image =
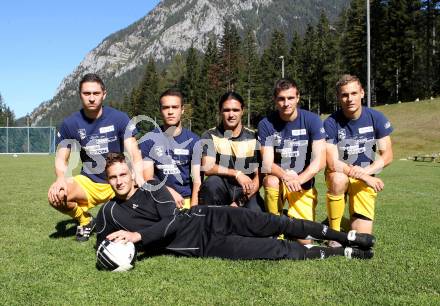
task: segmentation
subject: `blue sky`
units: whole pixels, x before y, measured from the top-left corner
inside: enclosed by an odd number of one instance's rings
[[[112,0],[78,0],[74,1],[52,0],[5,0],[0,6],[0,92],[6,105],[13,109],[17,118],[26,115],[42,102],[51,99],[63,78],[73,71],[87,53],[99,44],[108,35],[122,29],[146,15],[153,8],[161,1],[133,0],[124,1]]]

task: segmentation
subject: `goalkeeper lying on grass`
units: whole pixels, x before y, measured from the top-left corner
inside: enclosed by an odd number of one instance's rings
[[[165,186],[157,181],[150,181],[141,188],[135,186],[133,173],[123,154],[110,152],[107,159],[106,170],[109,183],[116,193],[116,197],[101,208],[97,218],[97,247],[105,240],[133,242],[142,250],[155,251],[155,253],[170,253],[194,257],[214,257],[232,259],[293,259],[298,260],[344,256],[351,258],[370,259],[373,255],[374,236],[367,234],[360,234],[353,231],[346,233],[334,231],[324,225],[310,221],[291,219],[239,208],[212,206],[195,206],[188,210],[179,210]],[[297,239],[334,240],[341,243],[344,247],[334,248],[308,245],[304,246],[293,240]],[[282,233],[287,240],[273,239]]]

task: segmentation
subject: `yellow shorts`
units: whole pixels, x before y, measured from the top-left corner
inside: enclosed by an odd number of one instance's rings
[[[349,199],[349,208],[350,216],[357,214],[364,216],[372,220],[374,220],[375,201],[377,197],[377,193],[363,181],[352,178],[349,178],[349,184],[347,192]]]
[[[94,207],[97,205],[107,202],[115,196],[115,194],[110,185],[105,183],[96,183],[87,177],[83,175],[78,175],[73,177],[74,181],[79,184],[86,194],[88,200],[86,201],[78,202],[78,205],[85,211]]]
[[[184,204],[182,208],[183,209],[190,209],[191,205],[191,198],[184,198]]]
[[[291,218],[301,219],[313,221],[315,220],[315,213],[317,202],[317,192],[314,187],[308,190],[304,190],[297,192],[289,192],[287,188],[283,182],[282,187],[282,204],[288,199],[288,210],[287,215]]]

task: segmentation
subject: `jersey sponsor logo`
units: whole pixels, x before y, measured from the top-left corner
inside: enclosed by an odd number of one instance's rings
[[[346,133],[345,129],[339,129],[338,132],[338,138],[342,140],[346,138]]]
[[[136,209],[140,206],[138,204],[134,203],[132,203],[132,208],[134,209]]]
[[[109,143],[117,140],[117,137],[115,136],[107,138],[99,138],[93,139],[93,142],[96,144],[107,144]]]
[[[109,152],[109,151],[108,147],[103,147],[100,145],[88,145],[90,146],[85,146],[84,149],[88,154],[92,155],[96,155],[105,154]]]
[[[155,153],[158,157],[162,157],[165,153],[165,150],[163,146],[155,146],[154,149]]]
[[[384,126],[385,129],[389,129],[391,127],[391,123],[388,121],[387,121]]]
[[[340,148],[342,150],[346,150],[348,155],[360,154],[366,152],[366,148],[364,147],[360,147],[357,145],[351,145],[353,146],[344,147],[344,146]]]
[[[183,149],[177,148],[173,150],[174,154],[177,155],[189,155],[189,150],[187,149]]]
[[[161,170],[162,171],[164,175],[171,175],[180,174],[180,172],[176,165],[174,164],[164,164],[162,165],[157,165],[157,168]]]
[[[359,133],[359,134],[363,134],[367,133],[372,132],[374,131],[373,126],[369,126],[367,127],[363,127],[358,129]]]
[[[282,141],[282,137],[280,133],[279,132],[275,132],[273,135],[274,146],[278,146],[280,145]]]
[[[292,136],[295,136],[306,135],[307,133],[306,129],[295,129],[297,130],[292,130]]]
[[[101,127],[99,130],[100,133],[102,134],[112,132],[115,130],[114,127],[114,125],[110,125],[112,126]]]
[[[307,146],[309,142],[308,140],[301,140],[295,141],[289,140],[285,140],[284,145],[284,147],[289,147],[291,148],[296,146],[297,147],[303,146]]]
[[[277,152],[279,152],[282,158],[285,158],[290,157],[288,158],[294,157],[298,157],[299,155],[299,151],[293,151],[292,148],[285,148],[281,149],[277,149]]]
[[[84,129],[78,129],[78,133],[80,137],[81,140],[85,139],[87,135],[86,132],[86,130]]]

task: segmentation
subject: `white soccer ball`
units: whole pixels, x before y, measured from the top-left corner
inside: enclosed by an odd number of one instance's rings
[[[120,272],[127,271],[133,268],[136,258],[136,250],[134,244],[131,242],[114,242],[106,239],[102,241],[97,250],[97,268],[114,272]]]
[[[13,157],[16,158],[19,156],[17,154],[13,154]]]

